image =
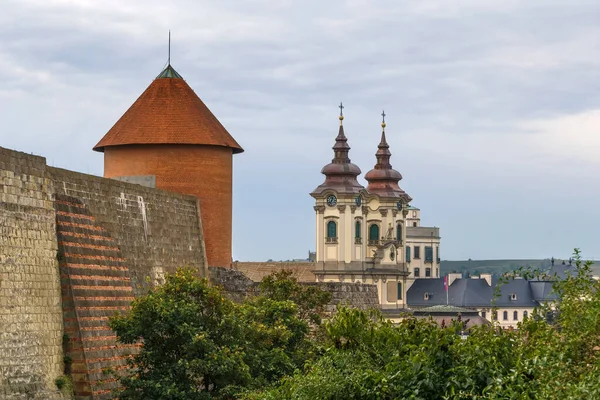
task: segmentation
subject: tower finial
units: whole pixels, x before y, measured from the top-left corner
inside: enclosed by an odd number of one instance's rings
[[[341,126],[344,118],[343,113],[343,109],[344,107],[342,102],[341,101],[339,106],[338,106],[340,109],[340,114],[339,116],[340,124]]]
[[[171,32],[169,29],[168,46],[168,65],[170,65],[171,51]]]
[[[384,110],[383,109],[381,116],[382,114],[382,121],[381,125],[383,130],[385,130],[386,125],[385,121],[385,117],[386,115]]]

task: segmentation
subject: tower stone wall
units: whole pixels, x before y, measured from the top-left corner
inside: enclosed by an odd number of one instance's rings
[[[200,200],[206,244],[206,252],[209,266],[230,267],[232,262],[232,194],[233,154],[244,152],[241,147],[179,74],[169,64],[97,144],[93,149],[104,153],[105,177],[136,181],[148,179],[154,181],[157,188],[195,196]]]
[[[207,258],[211,266],[227,267],[231,265],[232,253],[232,150],[226,147],[193,145],[130,145],[109,147],[105,149],[104,177],[141,176],[155,176],[156,188],[195,196],[200,200]]]

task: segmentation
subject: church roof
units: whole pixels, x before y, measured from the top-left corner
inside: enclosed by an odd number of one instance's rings
[[[385,132],[385,120],[382,121],[382,133],[381,138],[376,155],[377,162],[373,169],[366,173],[365,178],[368,182],[367,191],[383,197],[388,197],[402,199],[408,204],[412,199],[406,192],[399,187],[398,182],[402,179],[402,175],[397,171],[393,169],[390,163],[391,152],[389,150],[389,146],[386,139]],[[381,114],[385,117],[385,113]]]
[[[357,194],[365,188],[358,182],[357,177],[361,172],[360,168],[356,165],[352,163],[349,157],[349,153],[350,147],[347,142],[342,121],[344,119],[343,114],[340,114],[340,125],[338,135],[335,140],[336,142],[332,148],[334,151],[334,157],[330,164],[326,165],[320,172],[326,176],[325,181],[314,190],[311,195],[319,195],[329,189],[345,194]],[[344,108],[340,103],[340,109]]]
[[[103,152],[105,147],[136,144],[174,144],[222,146],[232,148],[233,153],[242,153],[243,149],[228,132],[191,88],[173,68],[170,63],[157,77],[98,143],[93,150]]]

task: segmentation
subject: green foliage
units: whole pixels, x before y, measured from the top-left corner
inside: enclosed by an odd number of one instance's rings
[[[58,390],[62,391],[64,393],[68,394],[72,394],[73,388],[73,384],[71,379],[69,376],[63,375],[64,376],[60,376],[55,379],[55,384]]]
[[[324,310],[324,306],[331,300],[331,293],[321,290],[317,287],[313,286],[301,286],[293,276],[293,271],[281,270],[265,277],[260,283],[259,288],[261,296],[269,298],[276,301],[285,301],[289,300],[295,303],[298,307],[299,317],[313,324],[320,324]]]
[[[437,327],[432,321],[408,318],[395,325],[388,322],[377,313],[344,308],[339,309],[336,315],[324,324],[326,334],[325,349],[320,358],[306,364],[304,371],[296,371],[293,376],[284,378],[278,387],[246,394],[246,399],[306,399],[315,400],[338,399],[594,399],[600,398],[600,289],[598,282],[589,278],[589,264],[582,263],[576,250],[575,258],[576,274],[556,283],[554,288],[561,301],[545,305],[519,325],[519,330],[502,330],[493,326],[473,327],[465,340],[456,334],[459,322],[444,328]],[[545,316],[551,312],[555,318],[550,321]]]
[[[261,286],[259,295],[250,298],[242,304],[236,304],[225,297],[219,288],[208,285],[207,281],[199,279],[193,270],[181,269],[176,274],[167,276],[165,284],[133,302],[129,313],[111,318],[110,325],[122,343],[143,342],[142,350],[129,361],[129,371],[120,379],[123,389],[118,393],[119,399],[223,399],[230,398],[243,390],[264,387],[303,366],[312,352],[312,342],[307,338],[310,331],[309,323],[318,322],[318,312],[329,298],[313,288],[304,289],[294,280],[283,274],[267,278]],[[298,304],[288,298],[297,298]]]
[[[590,264],[582,262],[577,250],[574,257],[576,273],[554,283],[554,289],[560,301],[545,304],[520,323],[517,330],[503,330],[495,325],[472,327],[466,339],[457,334],[463,329],[462,322],[458,321],[440,328],[431,320],[408,317],[397,323],[390,322],[379,312],[340,307],[332,317],[320,324],[323,307],[331,298],[314,287],[300,285],[287,273],[281,272],[266,278],[258,288],[257,295],[240,304],[231,303],[218,289],[195,277],[193,270],[183,270],[168,276],[164,285],[135,301],[130,313],[113,318],[110,325],[123,343],[143,342],[142,351],[131,360],[130,369],[121,379],[123,390],[118,394],[121,399],[294,399],[322,400],[351,399],[600,399],[600,283],[590,278]],[[519,270],[516,274],[531,277],[536,271]]]

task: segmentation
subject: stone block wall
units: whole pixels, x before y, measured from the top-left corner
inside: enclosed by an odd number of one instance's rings
[[[237,270],[245,274],[247,277],[256,282],[260,282],[264,277],[270,274],[281,270],[292,271],[295,278],[300,282],[316,282],[316,277],[312,271],[315,269],[315,263],[311,262],[234,262],[232,265],[233,269]]]
[[[377,286],[371,284],[339,282],[299,282],[303,285],[319,287],[320,289],[332,293],[332,298],[326,310],[328,312],[334,312],[338,304],[354,307],[361,309],[380,308]],[[252,294],[258,283],[247,276],[246,274],[234,269],[216,268],[210,267],[210,278],[212,283],[223,287],[223,288],[230,298],[236,301],[242,301],[247,295]],[[280,268],[273,271],[274,272],[282,269]]]
[[[103,374],[106,369],[119,370],[137,346],[117,346],[115,335],[108,326],[108,318],[116,312],[127,310],[132,300],[163,280],[164,274],[173,272],[179,267],[193,267],[202,275],[208,274],[199,204],[197,198],[110,179],[106,179],[47,166],[44,158],[0,148],[0,398],[13,400],[30,399],[57,399],[62,397],[56,386],[56,378],[66,373],[73,378],[75,399],[109,399],[116,382]]]
[[[337,305],[344,305],[362,309],[381,308],[379,301],[377,286],[372,284],[332,282],[320,282],[316,283],[303,283],[306,285],[317,286],[322,290],[332,293],[332,298],[327,308],[327,312],[335,312]]]
[[[54,184],[45,174],[46,159],[0,148],[0,398],[11,400],[38,399],[42,400],[62,398],[55,384],[55,379],[63,374],[61,292],[57,259],[57,245],[55,233],[55,214],[52,196],[54,191]]]
[[[201,272],[205,271],[206,261],[199,207],[195,197],[149,188],[134,184],[48,167],[48,175],[54,181],[55,193],[60,196],[67,196],[78,199],[95,219],[98,225],[105,229],[116,242],[129,268],[131,283],[136,296],[146,293],[147,289],[155,282],[160,282],[165,272],[173,272],[180,267],[192,267]]]

